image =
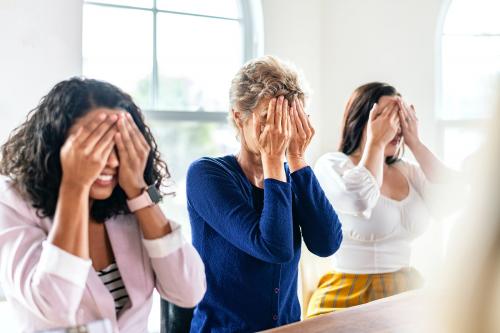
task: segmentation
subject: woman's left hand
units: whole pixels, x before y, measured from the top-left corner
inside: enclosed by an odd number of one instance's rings
[[[418,131],[418,120],[415,109],[413,105],[409,106],[404,100],[400,99],[398,103],[399,103],[399,113],[401,128],[404,140],[407,146],[411,149],[417,146],[420,142]]]
[[[304,110],[303,104],[301,100],[295,96],[292,105],[290,114],[292,131],[291,141],[290,141],[287,152],[287,159],[291,172],[296,171],[306,166],[305,157],[305,152],[315,133],[315,131],[309,119]]]
[[[151,148],[133,120],[129,113],[121,113],[117,125],[119,131],[115,136],[115,141],[118,149],[119,163],[120,161],[118,183],[129,199],[139,196],[147,185],[144,179],[144,173],[147,161]]]

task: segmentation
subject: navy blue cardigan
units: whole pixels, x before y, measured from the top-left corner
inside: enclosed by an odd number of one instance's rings
[[[286,164],[287,183],[272,179],[264,179],[264,190],[252,186],[234,156],[229,155],[218,158],[201,158],[190,165],[187,177],[187,188],[188,208],[192,230],[192,241],[204,261],[207,281],[207,293],[195,310],[190,332],[253,332],[286,324],[300,320],[300,307],[297,294],[298,266],[302,237],[309,251],[320,256],[329,256],[339,248],[342,238],[341,225],[335,212],[309,166],[290,174]]]

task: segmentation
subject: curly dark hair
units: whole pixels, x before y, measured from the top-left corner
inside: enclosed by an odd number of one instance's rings
[[[378,102],[381,97],[386,96],[402,96],[396,89],[396,88],[386,83],[378,82],[371,82],[358,87],[351,96],[347,104],[344,114],[343,124],[341,132],[341,140],[339,146],[339,150],[345,154],[349,155],[356,151],[360,145],[362,140],[363,131],[368,122],[370,112],[374,104]],[[389,165],[399,161],[404,153],[404,145],[402,145],[400,150],[393,156],[387,156],[385,162]]]
[[[144,174],[145,181],[149,184],[153,184],[159,189],[165,179],[171,178],[166,164],[161,158],[157,145],[149,127],[145,124],[144,117],[140,109],[134,102],[131,97],[110,83],[96,80],[75,77],[56,84],[48,94],[42,98],[37,107],[29,112],[24,122],[11,133],[8,139],[2,146],[2,158],[0,162],[0,173],[12,179],[15,187],[25,199],[29,200],[40,218],[54,216],[57,203],[62,174],[62,169],[60,159],[60,150],[66,139],[69,130],[76,120],[95,108],[102,107],[114,109],[118,108],[128,111],[151,148]],[[108,199],[94,201],[90,214],[94,220],[101,222],[116,215],[130,213],[126,204],[126,197],[124,191],[117,185]]]

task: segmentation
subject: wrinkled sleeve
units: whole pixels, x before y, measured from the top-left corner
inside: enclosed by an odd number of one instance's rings
[[[198,253],[194,247],[184,239],[179,225],[171,222],[172,232],[161,238],[150,240],[143,239],[143,244],[150,258],[156,278],[156,288],[162,297],[172,303],[185,308],[191,308],[196,306],[200,302],[204,295],[206,290],[206,283],[204,265]]]
[[[234,246],[251,256],[270,263],[286,263],[293,259],[293,246],[292,201],[290,184],[273,179],[264,179],[264,203],[262,213],[258,212],[246,202],[242,187],[227,173],[212,162],[205,160],[200,160],[195,162],[190,166],[187,177],[187,193],[188,203],[213,229]]]
[[[372,210],[375,206],[380,196],[380,189],[374,176],[364,166],[356,166],[351,162],[347,156],[341,153],[330,153],[321,157],[316,164],[314,170],[319,182],[330,202],[337,212],[369,218]]]
[[[8,299],[14,299],[42,320],[63,326],[75,325],[77,311],[82,298],[91,264],[91,260],[86,260],[71,254],[48,242],[46,232],[38,226],[34,220],[27,215],[22,214],[7,202],[3,200],[0,203],[0,280],[5,293]]]

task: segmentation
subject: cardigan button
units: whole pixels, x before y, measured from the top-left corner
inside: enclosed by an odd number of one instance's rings
[[[273,320],[276,321],[278,320],[278,315],[276,314],[273,315]]]
[[[278,294],[279,292],[279,288],[275,288],[274,290],[275,294]]]

